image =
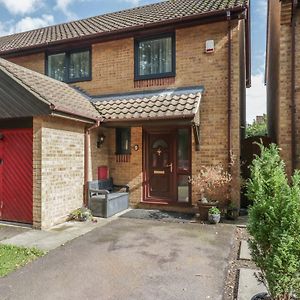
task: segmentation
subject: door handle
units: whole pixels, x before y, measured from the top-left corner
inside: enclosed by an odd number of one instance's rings
[[[169,163],[171,164],[166,165],[166,167],[170,167],[170,171],[172,174],[173,170],[173,163]]]

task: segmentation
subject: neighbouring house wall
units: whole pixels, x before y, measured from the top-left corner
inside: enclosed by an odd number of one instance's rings
[[[245,36],[246,26],[244,19],[243,21],[240,21],[239,40],[239,57],[240,85],[240,135],[241,143],[244,138],[245,138],[246,126],[247,122],[246,121],[246,70],[245,66],[246,58],[246,40]]]
[[[279,64],[280,42],[280,10],[281,6],[279,0],[269,0],[268,5],[268,20],[267,51],[266,70],[267,92],[267,108],[268,130],[268,134],[274,142],[277,142],[278,127],[278,123],[277,121],[278,117],[279,99]]]
[[[295,136],[296,142],[296,168],[300,170],[300,134],[299,136],[300,128],[300,9],[297,9],[296,14],[296,28],[295,33],[296,31],[295,40],[295,92],[295,96],[296,112],[295,116],[296,122],[296,138]]]
[[[292,26],[291,22],[292,12],[292,1],[269,1],[268,47],[267,58],[267,95],[269,130],[270,137],[277,143],[281,150],[281,155],[285,162],[288,175],[292,175],[292,80]],[[295,138],[296,150],[295,168],[300,169],[300,142],[299,138],[300,122],[300,80],[299,76],[300,72],[300,10],[296,8],[295,16],[296,20],[295,39],[295,77],[296,81],[295,94],[295,118],[296,134]]]
[[[281,154],[286,164],[286,168],[289,175],[291,174],[292,155],[291,144],[291,98],[292,94],[291,89],[291,43],[292,39],[291,30],[291,4],[287,3],[282,3],[281,9],[280,34],[280,42],[279,65],[280,69],[279,86],[279,97],[278,118],[277,120],[279,125],[278,127],[277,140],[278,146],[282,149]]]

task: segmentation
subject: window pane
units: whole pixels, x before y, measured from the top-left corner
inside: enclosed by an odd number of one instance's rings
[[[130,144],[131,136],[131,132],[130,128],[116,128],[116,154],[129,154],[131,151]]]
[[[189,183],[188,176],[186,175],[179,175],[178,178],[178,202],[186,203],[189,202]]]
[[[154,149],[159,147],[163,148],[167,148],[168,146],[166,142],[162,139],[158,139],[160,140],[156,140],[153,144],[152,148]]]
[[[59,53],[61,54],[49,55],[48,58],[48,76],[61,81],[64,81],[66,77],[65,61],[66,57],[65,53]]]
[[[89,57],[90,53],[89,51],[86,51],[82,52],[72,53],[70,54],[69,75],[69,79],[75,79],[88,78],[90,75],[90,59]]]
[[[172,37],[168,37],[166,38],[161,38],[147,41],[143,41],[139,42],[139,75],[144,75],[161,74],[165,73],[172,72]]]
[[[121,134],[121,147],[122,151],[127,152],[129,151],[129,134],[128,130],[123,130]]]
[[[189,130],[187,129],[179,129],[178,132],[178,168],[181,170],[188,171],[189,169],[189,151],[190,147],[189,142]]]

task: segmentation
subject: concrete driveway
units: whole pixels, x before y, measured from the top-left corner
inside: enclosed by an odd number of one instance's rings
[[[23,227],[17,226],[12,226],[2,225],[0,222],[0,241],[11,238],[21,233],[23,233],[31,230],[30,229],[30,228]]]
[[[210,225],[167,223],[156,221],[128,219],[118,219],[103,227],[97,229],[51,252],[44,257],[28,265],[5,278],[0,279],[0,299],[24,300],[95,299],[108,300],[112,299],[133,300],[161,299],[165,300],[184,299],[193,300],[210,299],[215,300],[222,299],[222,293],[228,256],[233,238],[234,227],[230,225]]]

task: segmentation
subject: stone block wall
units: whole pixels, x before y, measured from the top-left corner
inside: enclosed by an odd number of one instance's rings
[[[83,200],[84,168],[84,125],[79,122],[74,122],[52,117],[34,118],[33,126],[34,130],[34,227],[43,228],[47,228],[64,220],[71,211],[82,206]]]

